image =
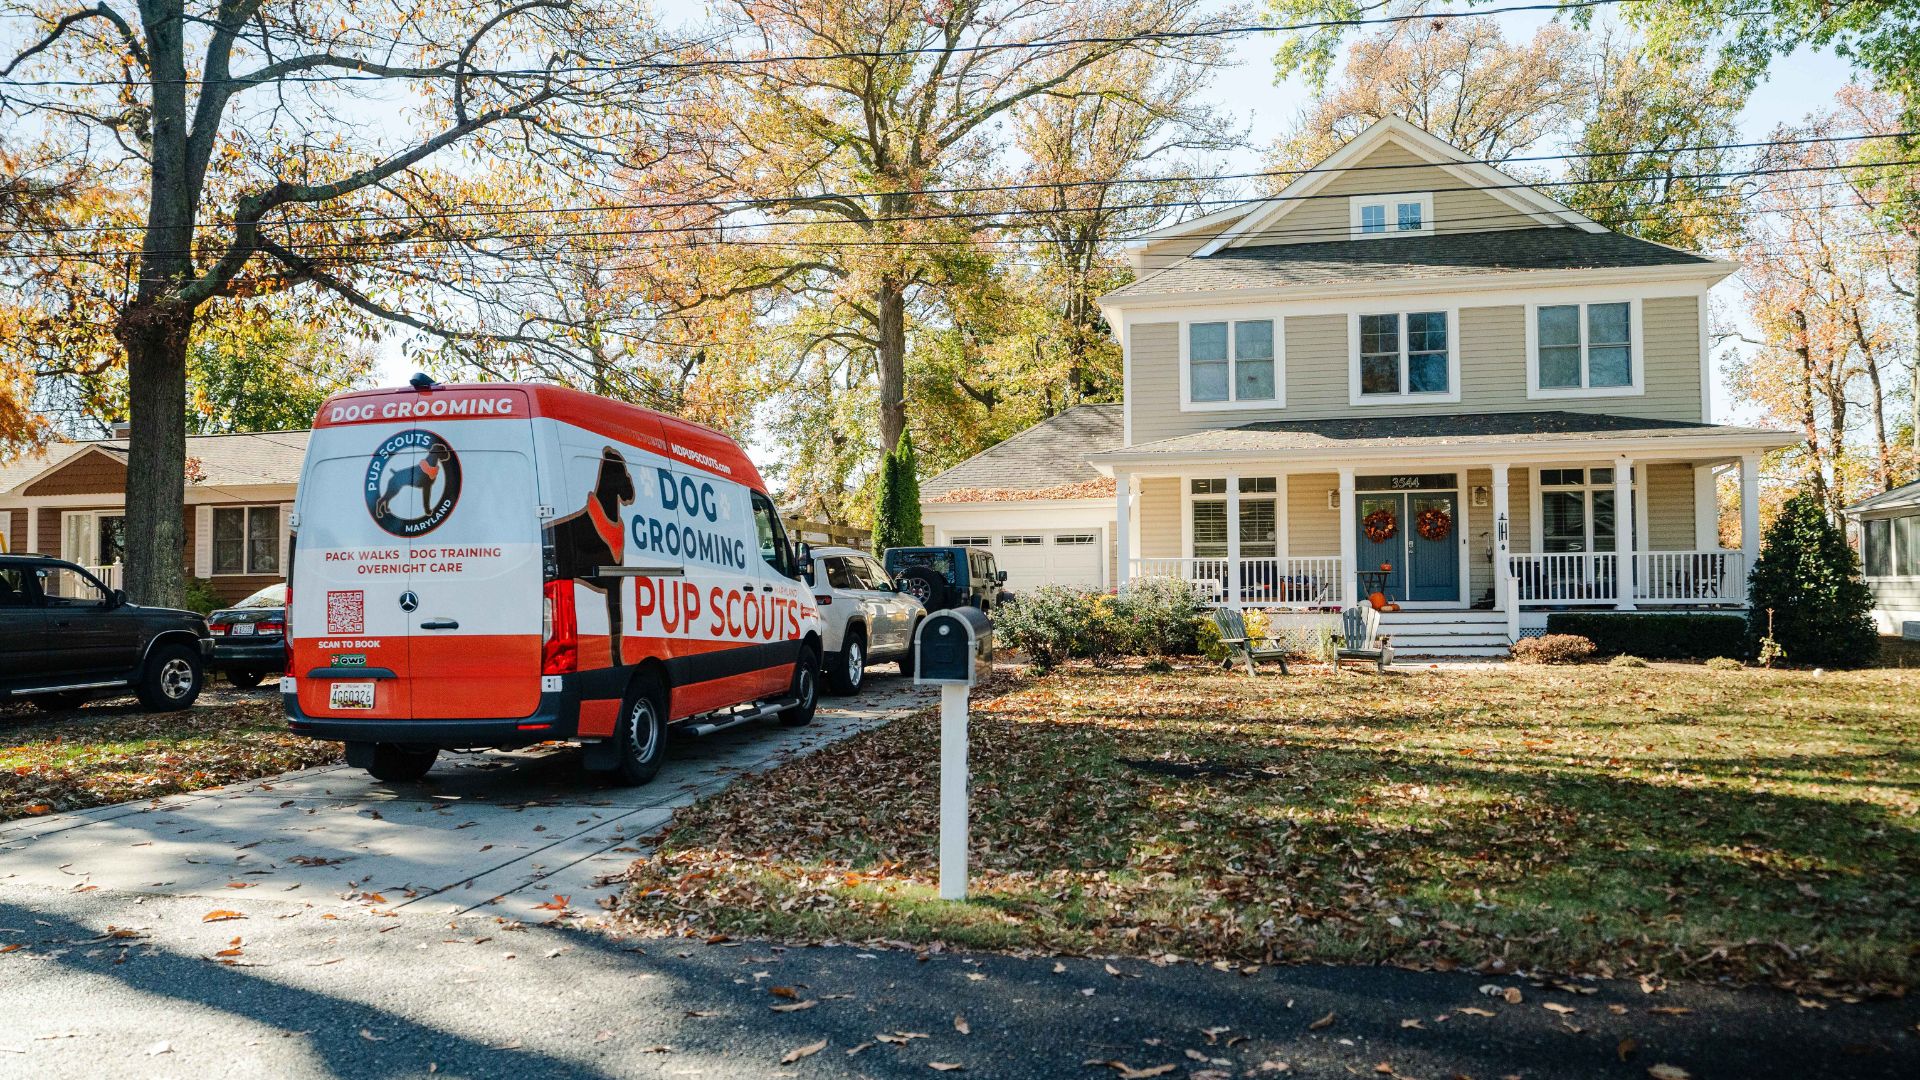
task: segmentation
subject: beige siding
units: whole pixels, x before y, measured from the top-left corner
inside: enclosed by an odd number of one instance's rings
[[[1461,190],[1468,183],[1395,143],[1388,142],[1348,167],[1359,170],[1343,173],[1311,197],[1297,201],[1259,235],[1247,238],[1247,244],[1278,244],[1344,240],[1350,238],[1349,196],[1393,192],[1433,191],[1433,213],[1436,232],[1477,231],[1538,225],[1535,221],[1485,191]]]
[[[1288,555],[1297,557],[1318,556],[1336,556],[1340,554],[1339,511],[1328,507],[1327,492],[1338,489],[1339,479],[1336,473],[1295,474],[1288,477]]]
[[[1531,521],[1534,510],[1530,474],[1526,468],[1515,466],[1508,469],[1510,527],[1509,532],[1509,546],[1512,551],[1523,553],[1532,552]]]
[[[1168,477],[1143,478],[1136,508],[1140,523],[1140,558],[1178,557],[1186,554],[1181,549],[1182,529],[1180,479]]]
[[[1178,322],[1134,325],[1130,357],[1132,441],[1138,444],[1209,429],[1270,420],[1322,419],[1356,415],[1418,415],[1547,410],[1614,414],[1679,421],[1702,422],[1698,308],[1696,297],[1667,297],[1643,301],[1643,394],[1611,397],[1529,398],[1527,393],[1526,308],[1521,305],[1460,308],[1458,346],[1461,352],[1461,401],[1441,403],[1349,405],[1349,317],[1343,314],[1286,317],[1282,331],[1286,370],[1285,408],[1183,412],[1180,407]]]
[[[1647,488],[1648,528],[1648,543],[1652,551],[1686,551],[1695,548],[1695,521],[1694,478],[1692,466],[1684,463],[1661,463],[1645,467]]]
[[[1491,491],[1491,472],[1487,469],[1467,469],[1465,480],[1466,488],[1457,495],[1468,523],[1468,590],[1466,598],[1471,605],[1492,588],[1493,580],[1492,539],[1495,526],[1490,498],[1487,507],[1471,506],[1473,488],[1484,485]]]

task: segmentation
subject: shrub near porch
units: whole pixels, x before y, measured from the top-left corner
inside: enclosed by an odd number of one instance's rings
[[[754,778],[685,811],[652,856],[635,864],[623,915],[652,931],[947,942],[961,946],[1240,959],[1519,967],[1888,988],[1913,981],[1919,928],[1920,672],[1881,670],[1830,676],[1664,666],[1628,671],[1598,667],[1250,679],[1188,670],[1158,676],[1068,669],[976,704],[973,734],[974,902],[956,906],[935,900],[937,721],[924,712]]]

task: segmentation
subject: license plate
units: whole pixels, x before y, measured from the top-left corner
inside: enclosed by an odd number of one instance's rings
[[[370,710],[374,708],[375,698],[375,684],[371,682],[337,682],[329,685],[329,708],[337,710]]]
[[[256,628],[254,624],[250,623],[245,623],[241,624],[236,624],[231,627],[230,633],[234,636],[250,636],[256,634]]]

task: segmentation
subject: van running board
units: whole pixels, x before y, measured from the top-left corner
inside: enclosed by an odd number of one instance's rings
[[[769,702],[743,712],[712,717],[696,722],[690,722],[681,729],[688,734],[699,736],[707,736],[754,721],[771,717],[798,705],[800,700],[794,696]]]

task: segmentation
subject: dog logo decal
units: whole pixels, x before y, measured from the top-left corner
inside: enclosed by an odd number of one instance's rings
[[[623,608],[620,578],[600,573],[603,567],[617,567],[624,563],[625,541],[623,508],[635,502],[635,487],[626,460],[615,448],[606,446],[599,459],[594,487],[587,495],[582,510],[555,521],[549,529],[558,578],[573,580],[604,594],[610,630],[611,658],[615,666],[622,665]]]
[[[370,514],[381,528],[396,536],[411,538],[426,534],[444,522],[455,507],[461,491],[461,471],[459,459],[445,439],[427,430],[410,430],[388,437],[375,451],[367,468],[364,496]]]

